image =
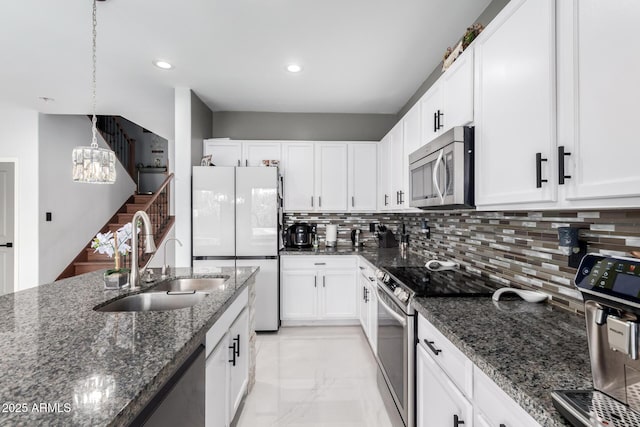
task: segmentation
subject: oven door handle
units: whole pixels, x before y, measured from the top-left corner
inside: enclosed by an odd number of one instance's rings
[[[378,295],[378,301],[388,313],[389,314],[404,327],[406,326],[406,319],[402,316],[398,315],[390,306],[385,303],[379,289],[375,289]]]
[[[445,149],[441,149],[436,161],[433,171],[432,178],[433,184],[441,201],[441,204],[444,204],[444,196],[440,188],[439,183],[439,179],[438,172],[441,164],[443,160],[444,150]],[[445,186],[446,184],[446,177],[445,179]]]

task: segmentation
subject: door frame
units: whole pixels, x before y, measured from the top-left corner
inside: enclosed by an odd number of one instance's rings
[[[18,177],[19,175],[19,159],[15,157],[0,157],[0,163],[14,163],[14,198],[13,202],[14,208],[14,219],[13,223],[14,233],[14,252],[13,291],[14,293],[18,291],[19,277],[19,246],[17,243],[19,240],[20,223],[18,195],[20,186]]]

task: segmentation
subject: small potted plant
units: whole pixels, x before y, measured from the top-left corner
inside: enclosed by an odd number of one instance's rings
[[[115,264],[113,269],[107,270],[104,274],[104,281],[105,289],[118,289],[128,284],[130,269],[121,267],[121,255],[126,256],[132,249],[128,242],[132,235],[132,227],[129,222],[116,231],[115,236],[111,230],[106,233],[98,233],[92,242],[91,247],[97,252],[101,254],[105,254],[111,258],[114,258]]]

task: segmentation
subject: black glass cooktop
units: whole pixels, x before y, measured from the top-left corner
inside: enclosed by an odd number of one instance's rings
[[[492,285],[484,278],[459,269],[435,272],[430,270],[425,267],[383,267],[392,277],[414,292],[416,297],[458,296],[462,297],[469,296],[491,296],[497,287]]]

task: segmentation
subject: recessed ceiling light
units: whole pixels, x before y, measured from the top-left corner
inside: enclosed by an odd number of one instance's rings
[[[162,60],[156,60],[152,62],[156,67],[167,70],[173,68],[173,65],[166,61]]]
[[[303,68],[299,65],[295,64],[291,64],[287,66],[287,70],[292,73],[297,73],[301,71],[302,69]]]

